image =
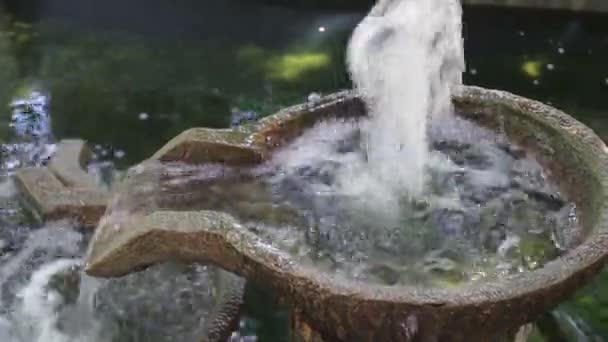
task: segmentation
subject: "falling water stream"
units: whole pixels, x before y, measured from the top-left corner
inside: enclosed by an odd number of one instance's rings
[[[413,197],[420,196],[424,191],[428,178],[425,171],[429,158],[429,140],[426,133],[431,119],[438,120],[452,113],[450,89],[461,82],[461,75],[464,70],[464,53],[462,37],[462,12],[459,0],[380,0],[370,13],[355,29],[348,48],[348,61],[354,84],[366,102],[371,120],[363,132],[367,137],[367,155],[372,176],[385,186],[381,189],[386,195],[391,192],[399,194],[406,192]],[[369,185],[368,192],[378,192],[378,182]]]

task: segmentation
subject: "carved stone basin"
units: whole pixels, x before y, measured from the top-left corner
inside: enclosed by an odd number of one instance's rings
[[[608,150],[603,142],[587,127],[560,111],[543,104],[504,92],[472,87],[461,87],[453,98],[457,111],[486,127],[503,130],[511,140],[530,151],[558,183],[561,189],[577,206],[581,229],[578,244],[556,259],[536,270],[507,277],[481,285],[466,285],[457,289],[446,289],[405,286],[380,286],[340,280],[299,263],[290,255],[264,243],[237,220],[226,213],[209,211],[158,211],[134,217],[118,226],[102,223],[97,229],[89,248],[86,272],[93,276],[118,277],[167,260],[179,260],[189,262],[210,262],[273,290],[292,304],[310,325],[328,340],[355,341],[492,341],[515,332],[518,327],[534,320],[566,299],[602,268],[608,251],[608,203],[606,199],[608,188]],[[365,113],[364,104],[351,92],[341,92],[324,98],[317,102],[291,107],[250,127],[228,130],[190,129],[172,140],[152,158],[164,161],[183,161],[189,163],[221,162],[232,165],[255,164],[268,159],[276,147],[281,146],[323,118],[359,116]]]

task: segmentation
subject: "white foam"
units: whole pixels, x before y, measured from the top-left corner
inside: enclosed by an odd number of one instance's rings
[[[104,341],[99,333],[99,328],[92,311],[92,301],[86,301],[80,298],[75,308],[79,309],[77,315],[72,315],[68,319],[61,317],[63,329],[59,329],[58,322],[60,318],[60,307],[63,302],[62,296],[54,290],[48,288],[48,284],[55,275],[79,264],[81,260],[75,259],[58,259],[45,264],[33,273],[29,281],[16,295],[17,304],[12,309],[9,318],[0,317],[0,337],[3,342],[100,342]],[[80,286],[81,296],[94,293],[95,289],[87,283]],[[77,334],[67,332],[77,330]]]
[[[427,138],[428,119],[439,120],[451,111],[450,87],[461,82],[461,76],[464,69],[464,56],[461,32],[461,7],[459,0],[381,0],[355,30],[349,44],[347,58],[351,74],[356,87],[366,102],[371,118],[370,124],[367,128],[369,169],[377,180],[370,183],[370,193],[377,190],[378,181],[386,184],[394,192],[406,192],[411,196],[418,196],[425,190],[425,169],[428,159],[429,150]]]
[[[47,290],[47,286],[52,276],[77,264],[77,261],[63,259],[46,264],[33,274],[30,281],[16,296],[22,300],[21,306],[16,310],[14,322],[19,325],[19,331],[26,334],[29,341],[48,342],[62,342],[71,340],[56,328],[57,320],[57,310],[59,303],[58,294]]]
[[[11,306],[8,314],[0,319],[0,341],[7,342],[74,342],[99,341],[91,338],[69,336],[58,329],[57,324],[59,317],[58,307],[62,304],[63,300],[60,294],[48,288],[49,282],[54,275],[79,264],[81,260],[75,259],[59,259],[53,260],[52,251],[59,251],[63,254],[78,254],[82,235],[74,231],[68,222],[53,222],[41,228],[30,232],[28,238],[23,247],[0,268],[0,289],[3,289],[6,283],[16,278],[30,267],[29,263],[37,251],[43,251],[44,256],[47,252],[51,253],[41,266],[33,272],[27,281],[20,285],[21,289],[15,294],[15,302]],[[93,329],[89,329],[87,336],[93,333]],[[86,319],[93,319],[89,315]]]

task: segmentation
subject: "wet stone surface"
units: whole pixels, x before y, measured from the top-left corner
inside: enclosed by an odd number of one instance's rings
[[[271,161],[252,169],[226,168],[220,165],[189,166],[177,163],[161,163],[142,165],[131,170],[131,186],[115,193],[115,206],[108,214],[127,217],[135,213],[146,214],[159,209],[186,210],[212,209],[230,213],[270,244],[289,252],[302,262],[338,275],[359,280],[390,285],[411,284],[450,287],[473,281],[483,281],[540,267],[576,244],[576,208],[563,197],[538,163],[517,146],[507,143],[503,137],[466,122],[458,122],[460,129],[433,139],[431,157],[428,166],[427,192],[421,198],[410,198],[405,194],[389,197],[390,189],[378,184],[377,193],[349,193],[355,183],[370,181],[364,173],[351,173],[366,165],[365,138],[352,122],[334,121],[322,124],[276,153]]]

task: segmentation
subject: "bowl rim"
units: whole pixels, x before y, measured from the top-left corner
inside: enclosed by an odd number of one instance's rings
[[[322,295],[325,301],[347,297],[359,303],[383,303],[391,307],[395,304],[402,304],[411,307],[477,307],[482,309],[499,302],[506,303],[551,289],[564,290],[560,285],[584,275],[590,276],[596,273],[608,258],[608,201],[606,197],[608,190],[608,148],[592,130],[574,118],[551,106],[501,90],[494,90],[471,86],[462,86],[454,90],[454,100],[470,98],[486,102],[492,101],[538,119],[543,125],[554,128],[572,139],[585,144],[593,153],[586,154],[586,163],[595,165],[593,172],[600,180],[601,205],[598,210],[592,233],[577,246],[538,269],[482,283],[465,284],[456,288],[425,288],[413,285],[397,285],[391,286],[362,282],[330,275],[301,264],[287,253],[262,242],[258,236],[241,228],[235,229],[239,234],[223,234],[224,240],[242,256],[247,256],[249,264],[256,264],[261,272],[252,271],[255,267],[240,269],[234,264],[220,260],[211,260],[218,265],[248,278],[257,278],[263,282],[265,277],[270,276],[284,281],[288,280],[301,284],[300,289],[289,284],[275,285],[290,293],[301,294],[311,291]],[[269,157],[273,148],[279,145],[275,138],[289,124],[305,114],[314,114],[316,120],[321,119],[317,113],[329,109],[338,104],[360,99],[354,91],[346,90],[327,95],[317,101],[300,104],[286,108],[249,126],[222,130],[209,130],[219,134],[226,134],[227,145],[250,152],[255,164]],[[178,135],[151,158],[163,161],[187,159],[193,157],[179,148],[184,142]],[[223,223],[240,226],[239,222],[228,215]],[[89,270],[96,267],[90,263]]]
[[[412,285],[398,285],[388,286],[347,279],[338,279],[331,275],[326,275],[308,267],[302,267],[298,272],[293,266],[297,261],[293,260],[283,265],[292,265],[282,270],[286,273],[298,273],[303,272],[302,276],[306,276],[322,287],[328,288],[335,295],[352,296],[355,292],[363,300],[384,300],[392,302],[404,302],[416,305],[475,305],[490,301],[494,302],[513,299],[561,283],[592,266],[606,261],[608,257],[608,200],[604,200],[598,212],[598,217],[590,236],[585,237],[581,243],[561,256],[550,261],[542,267],[538,269],[482,283],[466,284],[453,289],[433,288],[423,288]],[[584,140],[587,145],[597,147],[600,153],[589,154],[595,160],[587,160],[587,163],[596,163],[596,170],[608,170],[608,148],[600,138],[588,127],[571,116],[551,106],[501,90],[494,90],[471,86],[461,86],[454,92],[454,98],[475,97],[484,101],[495,101],[519,112],[525,112],[539,119],[542,125],[554,127],[573,139]],[[290,107],[262,120],[254,135],[263,133],[269,126],[279,120],[303,113],[317,110],[322,107],[334,105],[338,102],[351,101],[358,97],[354,92],[346,90],[323,97],[317,104],[307,104]],[[608,173],[604,172],[600,175],[603,194],[608,190]],[[275,249],[262,249],[262,253],[276,253]],[[280,253],[280,258],[289,258],[288,253]]]

